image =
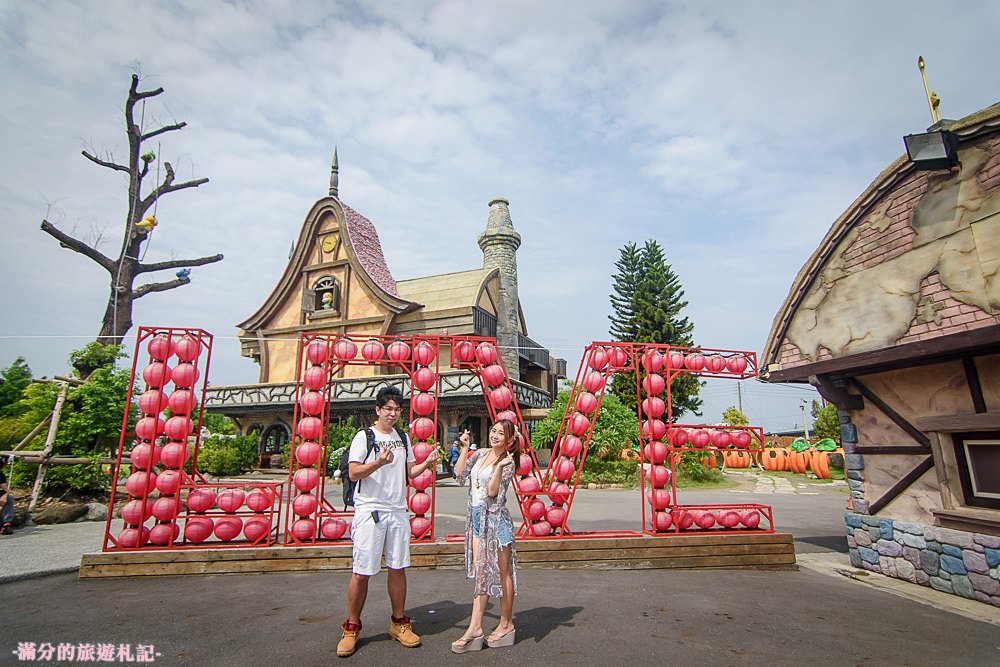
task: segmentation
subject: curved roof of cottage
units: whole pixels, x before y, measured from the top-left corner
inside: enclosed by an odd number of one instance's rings
[[[291,257],[279,281],[261,307],[245,321],[236,326],[246,331],[262,328],[297,284],[308,259],[311,242],[315,237],[321,223],[329,214],[333,214],[340,224],[344,246],[353,264],[361,269],[356,275],[370,288],[375,297],[393,311],[398,313],[407,312],[419,308],[421,304],[401,297],[394,279],[386,263],[378,235],[373,223],[365,217],[333,196],[327,196],[317,201],[309,211],[302,226]]]
[[[834,256],[841,243],[854,228],[863,222],[882,200],[914,172],[914,166],[904,154],[884,169],[864,191],[833,224],[817,248],[797,274],[787,295],[773,321],[761,358],[761,367],[766,370],[769,365],[780,361],[782,346],[785,342],[792,319],[810,292],[826,265]],[[945,129],[955,133],[961,141],[967,141],[1000,130],[1000,102],[954,122],[944,121]]]
[[[363,269],[374,282],[387,293],[399,297],[397,285],[386,263],[377,231],[371,221],[347,205],[340,202],[345,217],[346,229],[352,246]]]

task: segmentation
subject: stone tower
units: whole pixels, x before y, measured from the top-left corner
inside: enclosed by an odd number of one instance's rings
[[[521,243],[521,237],[514,229],[508,208],[509,202],[502,198],[495,198],[489,204],[489,212],[486,230],[478,238],[478,243],[484,254],[484,268],[488,269],[499,268],[500,288],[497,321],[497,339],[510,379],[519,380],[518,330],[519,328],[518,287],[516,252]]]

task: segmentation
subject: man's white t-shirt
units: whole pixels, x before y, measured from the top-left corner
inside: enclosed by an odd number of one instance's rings
[[[391,448],[393,455],[392,462],[376,470],[369,476],[359,481],[354,493],[355,509],[369,511],[407,511],[406,488],[408,465],[416,461],[411,447],[404,445],[394,428],[389,434],[383,434],[377,428],[372,428],[375,438],[375,449],[366,460],[367,448],[367,437],[364,429],[359,431],[352,440],[349,455],[349,462],[373,463],[384,449]]]

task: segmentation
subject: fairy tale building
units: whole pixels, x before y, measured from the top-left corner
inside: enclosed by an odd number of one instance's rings
[[[956,122],[943,121],[916,138],[949,144],[956,159],[945,161],[929,150],[932,160],[922,163],[923,151],[890,164],[833,225],[818,248],[799,273],[772,327],[761,362],[767,381],[810,382],[839,409],[850,497],[845,519],[851,559],[855,566],[1000,607],[1000,107],[999,103]]]
[[[506,199],[491,200],[486,228],[477,238],[484,257],[482,268],[397,281],[387,266],[374,223],[341,201],[338,191],[338,166],[335,152],[328,195],[315,202],[302,225],[295,247],[281,278],[258,310],[238,326],[242,354],[260,364],[259,384],[210,387],[205,396],[205,409],[231,417],[244,433],[259,432],[262,464],[290,440],[295,394],[297,341],[302,332],[342,333],[356,336],[433,334],[496,336],[502,352],[525,421],[542,417],[556,393],[557,380],[566,374],[565,360],[553,358],[545,348],[529,338],[518,296],[516,252],[522,240],[513,227]],[[442,350],[438,413],[439,442],[447,442],[457,435],[460,426],[469,426],[482,442],[487,413],[478,379],[470,373],[449,369],[448,348]],[[347,366],[333,382],[331,420],[354,416],[358,424],[371,420],[375,392],[389,382],[410,393],[406,375],[384,375],[392,369],[368,366]]]

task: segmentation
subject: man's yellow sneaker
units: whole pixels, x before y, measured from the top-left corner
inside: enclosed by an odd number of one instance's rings
[[[346,620],[342,625],[343,629],[342,638],[337,646],[337,655],[340,657],[350,657],[355,651],[358,638],[361,627],[361,623],[353,624]]]
[[[413,632],[409,616],[404,616],[399,618],[392,617],[389,628],[389,632],[390,638],[398,641],[406,647],[413,648],[421,645],[421,638]]]

